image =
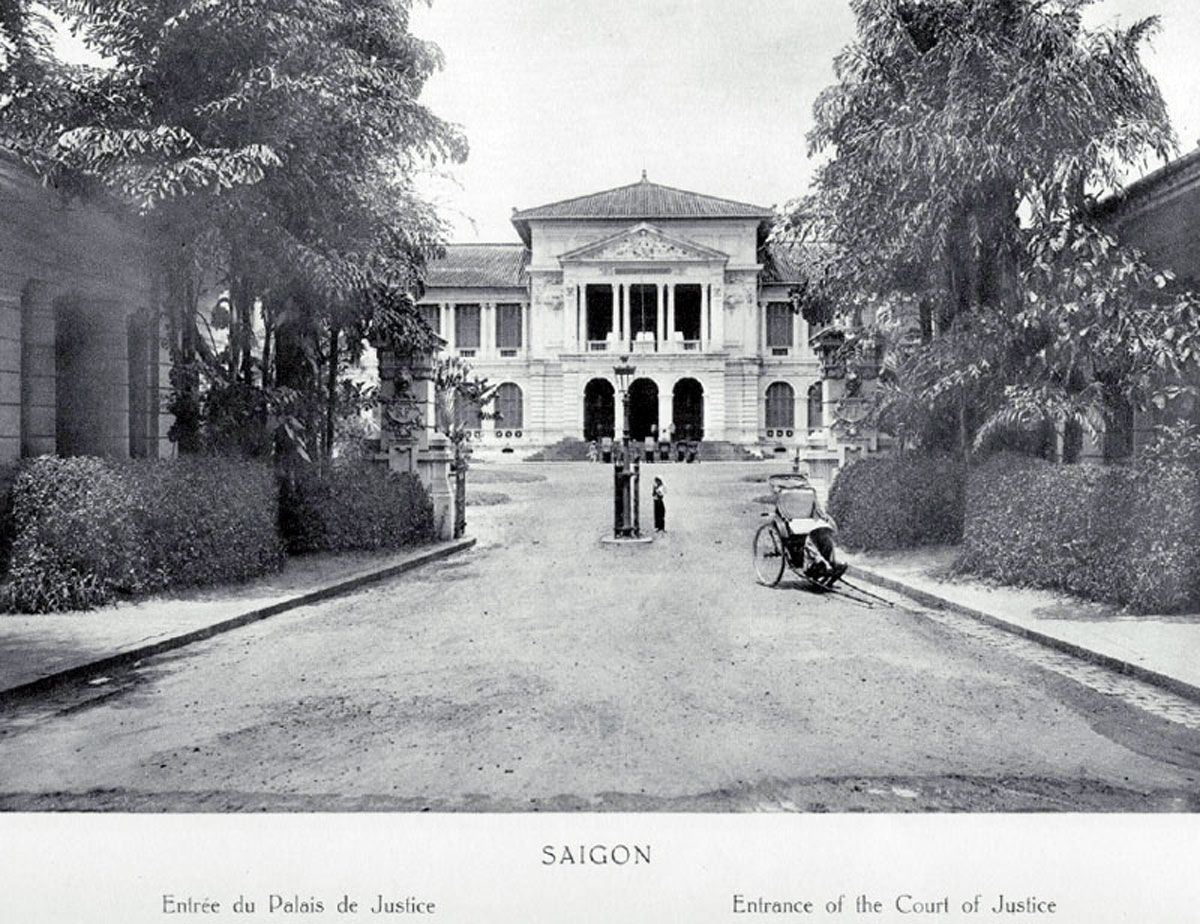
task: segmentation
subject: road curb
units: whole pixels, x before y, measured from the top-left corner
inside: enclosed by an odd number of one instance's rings
[[[1014,623],[990,613],[960,604],[858,565],[851,565],[848,571],[851,575],[907,597],[931,609],[951,610],[991,626],[1114,671],[1162,688],[1200,705],[1200,687],[1144,667]]]
[[[122,667],[155,655],[180,648],[297,608],[321,602],[359,589],[370,584],[390,578],[472,548],[476,543],[476,538],[466,538],[417,553],[402,562],[329,584],[320,588],[204,626],[169,638],[70,667],[0,691],[0,706],[22,700],[45,692],[50,689],[102,671]]]

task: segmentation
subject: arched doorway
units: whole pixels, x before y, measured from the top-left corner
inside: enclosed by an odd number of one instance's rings
[[[675,438],[679,440],[695,441],[703,439],[704,425],[704,402],[703,387],[700,382],[692,378],[683,378],[676,383],[673,392],[672,412]]]
[[[586,384],[584,396],[584,418],[583,437],[588,441],[614,437],[614,386],[606,379],[592,379]]]
[[[629,390],[629,428],[631,441],[641,441],[653,433],[657,434],[658,416],[658,386],[653,380],[641,378],[633,382]]]

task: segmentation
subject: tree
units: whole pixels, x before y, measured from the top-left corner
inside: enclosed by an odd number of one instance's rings
[[[484,376],[472,375],[471,365],[457,356],[439,358],[434,367],[436,429],[449,437],[454,451],[455,491],[455,521],[453,533],[456,538],[462,535],[466,525],[466,473],[469,466],[466,444],[471,430],[485,419],[497,418],[495,410],[490,408],[500,385],[489,384]]]
[[[487,383],[487,378],[472,374],[472,366],[460,357],[450,356],[441,358],[434,365],[434,383],[436,398],[436,430],[448,436],[455,449],[456,462],[463,463],[465,456],[464,447],[476,420],[490,419],[496,417],[495,412],[484,410],[494,399],[500,386]]]
[[[272,420],[314,421],[312,407],[297,407],[297,395],[333,408],[342,357],[355,355],[377,313],[389,318],[410,310],[425,260],[437,251],[444,231],[432,209],[413,191],[412,176],[421,163],[466,157],[465,139],[417,101],[423,85],[442,60],[436,47],[409,34],[410,0],[265,0],[253,3],[216,3],[194,0],[53,0],[49,4],[78,24],[95,48],[114,62],[107,68],[60,70],[54,83],[26,87],[9,120],[12,142],[57,182],[84,193],[102,192],[139,210],[166,266],[176,358],[175,408],[182,448],[202,442],[190,428],[203,418],[200,378],[206,378],[209,404],[236,405],[265,427]],[[195,326],[199,292],[226,290],[229,300],[217,319],[227,332],[219,351],[207,352]],[[317,431],[328,449],[332,429],[327,420]],[[213,403],[213,388],[231,400]]]
[[[1150,153],[1166,158],[1175,145],[1163,101],[1138,52],[1158,24],[1149,18],[1124,29],[1086,29],[1081,15],[1093,0],[853,0],[859,38],[836,58],[837,83],[817,98],[810,150],[833,154],[817,175],[813,192],[793,206],[782,234],[826,242],[823,280],[799,299],[817,322],[833,321],[834,305],[887,306],[893,345],[878,418],[927,443],[951,440],[965,453],[1004,424],[1034,427],[1074,421],[1092,426],[1116,392],[1138,401],[1161,399],[1166,380],[1152,382],[1114,330],[1121,325],[1162,332],[1159,287],[1145,285],[1148,267],[1088,224],[1092,194],[1117,187],[1123,167]],[[1170,366],[1192,358],[1171,350]],[[898,336],[911,328],[920,338]]]

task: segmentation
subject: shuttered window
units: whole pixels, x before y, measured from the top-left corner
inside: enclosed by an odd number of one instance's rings
[[[775,348],[792,347],[794,340],[793,326],[794,316],[789,303],[773,302],[767,305],[766,330],[768,348]]]
[[[795,401],[793,388],[786,383],[776,382],[769,386],[766,392],[766,428],[771,429],[790,429],[794,428],[795,412]]]
[[[422,318],[435,334],[441,335],[440,317],[441,313],[439,305],[434,305],[424,304],[417,307]]]
[[[481,310],[479,304],[457,304],[455,308],[455,347],[460,350],[465,349],[475,350],[480,348],[481,340]]]
[[[498,349],[520,349],[522,345],[522,306],[518,304],[498,304],[496,308],[496,343]]]
[[[495,409],[497,413],[496,424],[496,429],[513,430],[523,428],[523,409],[522,392],[519,386],[513,383],[504,383],[498,388],[495,400]]]

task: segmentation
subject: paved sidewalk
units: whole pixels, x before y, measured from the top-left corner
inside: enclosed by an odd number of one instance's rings
[[[1052,592],[993,585],[948,573],[957,551],[953,546],[891,553],[862,553],[846,556],[852,567],[850,573],[906,595],[929,607],[954,609],[1005,629],[1151,682],[1200,702],[1200,614],[1172,615],[1134,615],[1114,607]]]
[[[474,546],[476,540],[471,537],[398,553],[313,554],[290,559],[282,571],[241,585],[195,589],[87,611],[36,615],[0,615],[0,701],[19,698],[70,678],[100,678],[104,671],[299,607],[348,592],[375,581],[385,579]]]

